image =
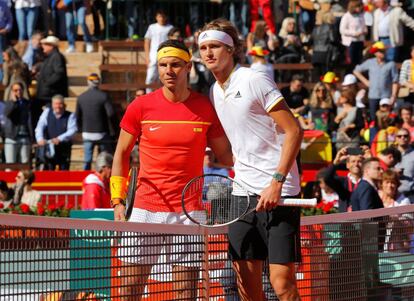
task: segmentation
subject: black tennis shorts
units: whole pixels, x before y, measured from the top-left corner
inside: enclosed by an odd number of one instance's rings
[[[229,254],[231,260],[247,260],[251,259],[262,260],[268,259],[270,264],[283,264],[301,261],[300,232],[300,207],[280,206],[270,211],[254,212],[248,214],[238,221],[229,226]],[[250,207],[254,208],[257,202],[256,196],[250,198]],[[234,198],[247,198],[242,196],[234,196]]]

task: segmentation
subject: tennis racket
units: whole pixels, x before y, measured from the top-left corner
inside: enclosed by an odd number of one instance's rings
[[[250,202],[253,195],[245,187],[230,177],[216,174],[206,174],[201,176],[194,178],[187,183],[182,192],[182,205],[183,211],[191,221],[199,225],[207,227],[217,227],[232,224],[246,215],[256,210],[252,208]],[[317,204],[317,199],[284,198],[279,201],[279,206],[289,206],[312,207]],[[247,196],[245,197],[236,197],[233,192],[239,195]],[[194,214],[194,211],[200,211],[204,214]]]
[[[125,202],[125,219],[127,220],[130,218],[134,205],[136,190],[137,183],[138,169],[137,167],[132,167],[130,171],[129,179],[128,184],[127,196]]]

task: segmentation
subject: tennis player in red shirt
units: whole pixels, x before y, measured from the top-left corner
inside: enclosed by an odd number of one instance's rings
[[[169,40],[161,44],[158,49],[158,70],[162,88],[134,100],[128,107],[120,125],[121,129],[112,167],[111,188],[111,203],[114,208],[115,220],[124,220],[125,204],[126,179],[129,169],[129,159],[131,151],[136,142],[139,141],[140,165],[134,209],[129,221],[148,223],[161,223],[192,224],[182,211],[181,202],[181,193],[186,183],[192,178],[202,175],[204,154],[207,145],[212,149],[220,162],[227,165],[232,165],[231,147],[212,105],[207,97],[192,91],[188,87],[188,75],[191,69],[190,53],[182,42]],[[127,238],[120,243],[124,246],[139,246],[135,247],[121,248],[118,252],[119,259],[124,262],[122,295],[127,296],[122,300],[139,300],[152,267],[157,261],[162,248],[166,248],[167,258],[173,267],[174,288],[177,299],[195,300],[197,295],[197,282],[199,270],[200,248],[194,237],[179,238],[169,237],[134,237]],[[193,214],[205,214],[197,206],[195,201]],[[139,247],[149,243],[152,247]]]

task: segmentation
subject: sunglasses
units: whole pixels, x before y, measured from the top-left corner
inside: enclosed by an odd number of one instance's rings
[[[409,135],[396,135],[397,138],[409,138]]]
[[[22,91],[22,89],[13,89],[13,92],[18,92]]]

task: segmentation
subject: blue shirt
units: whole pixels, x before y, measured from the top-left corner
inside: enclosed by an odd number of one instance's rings
[[[398,83],[398,73],[396,65],[394,62],[385,62],[379,65],[376,58],[372,58],[367,60],[361,64],[356,66],[355,71],[360,72],[368,72],[369,80],[369,87],[368,98],[375,99],[390,98],[392,91],[392,83]]]
[[[50,109],[49,107],[42,112],[36,127],[35,132],[36,141],[44,140],[45,139],[44,134],[45,129],[47,126],[47,119]],[[66,132],[63,133],[57,137],[55,137],[61,141],[70,141],[72,137],[76,132],[77,131],[76,118],[74,113],[71,113],[69,117],[67,128]]]
[[[6,1],[2,0],[0,0],[0,29],[5,29],[9,32],[11,31],[13,24],[13,18],[9,7],[8,6]]]

